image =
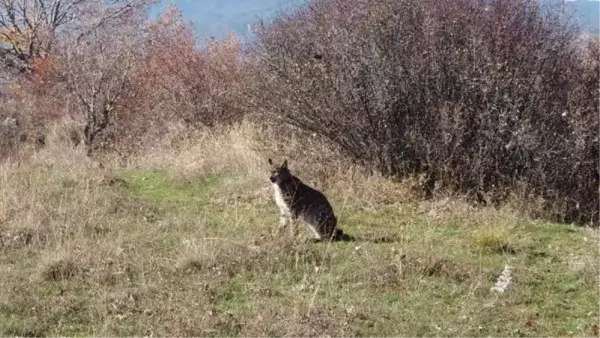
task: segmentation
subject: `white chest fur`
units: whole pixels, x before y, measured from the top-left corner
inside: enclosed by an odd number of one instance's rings
[[[286,203],[283,197],[283,195],[280,187],[276,184],[272,184],[274,192],[274,195],[275,201],[280,210],[281,215],[289,215],[290,213],[290,209],[288,205]]]

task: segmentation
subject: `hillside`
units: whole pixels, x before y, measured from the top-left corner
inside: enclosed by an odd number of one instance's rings
[[[175,3],[181,8],[185,16],[195,23],[199,36],[207,36],[224,37],[228,32],[232,31],[245,38],[248,38],[248,25],[260,17],[270,17],[283,10],[302,4],[305,0],[207,0],[203,1],[183,0],[171,0],[163,3],[162,8],[169,3]],[[589,0],[566,1],[567,7],[574,17],[581,25],[584,30],[596,34],[600,33],[600,1]],[[548,0],[552,2],[557,0]]]

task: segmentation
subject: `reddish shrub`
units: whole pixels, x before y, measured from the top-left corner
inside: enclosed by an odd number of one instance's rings
[[[120,116],[119,126],[123,144],[137,145],[148,137],[156,137],[167,131],[168,124],[182,124],[184,128],[195,129],[201,127],[233,122],[241,118],[243,111],[239,97],[244,70],[241,44],[233,34],[223,41],[207,41],[203,47],[199,47],[193,33],[193,27],[185,23],[178,9],[173,6],[155,22],[150,25],[146,56],[144,62],[135,72],[133,90],[121,100],[120,106],[125,113]]]

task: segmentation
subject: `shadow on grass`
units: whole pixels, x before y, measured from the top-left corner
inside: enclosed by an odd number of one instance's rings
[[[337,229],[331,240],[333,242],[359,242],[382,243],[394,243],[399,241],[398,237],[393,235],[391,236],[387,235],[381,236],[366,235],[360,236],[355,236],[345,233],[341,229]],[[314,242],[320,242],[318,239]]]

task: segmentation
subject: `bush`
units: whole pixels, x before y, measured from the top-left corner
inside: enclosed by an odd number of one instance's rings
[[[132,81],[134,85],[119,103],[120,114],[117,125],[120,145],[130,148],[137,148],[148,140],[163,136],[174,125],[188,131],[240,121],[244,112],[239,93],[244,75],[244,67],[241,42],[233,35],[222,41],[208,40],[199,48],[192,26],[184,22],[181,12],[175,7],[170,7],[163,15],[149,25],[145,57],[140,67],[135,70]]]
[[[519,185],[528,196],[542,197],[545,202],[539,212],[555,219],[582,223],[598,221],[598,56],[597,39],[584,49],[577,30],[560,17],[560,12],[542,8],[536,0],[512,1],[461,0],[455,1],[413,0],[314,0],[304,7],[261,24],[252,55],[255,66],[252,99],[257,108],[288,123],[324,136],[341,147],[349,156],[388,176],[403,176],[424,173],[428,176],[427,189],[430,195],[438,187],[447,187],[487,203],[501,202]]]
[[[155,20],[149,18],[146,10],[147,0],[136,0],[137,6],[122,12],[116,9],[124,3],[117,1],[95,8],[87,8],[86,15],[97,16],[94,10],[101,10],[107,17],[97,23],[82,21],[83,28],[74,25],[55,37],[47,55],[28,60],[27,72],[12,80],[6,94],[0,93],[0,119],[8,117],[18,119],[20,129],[30,134],[30,130],[46,132],[50,124],[64,118],[75,120],[81,126],[84,143],[90,153],[115,149],[125,155],[142,148],[174,129],[188,131],[241,120],[245,101],[240,93],[245,71],[242,55],[241,43],[233,36],[223,41],[209,41],[199,48],[191,25],[187,24],[176,7],[171,7]],[[16,133],[0,126],[0,144],[11,151],[0,149],[0,158],[21,146],[15,137]],[[5,67],[0,66],[0,75]]]

